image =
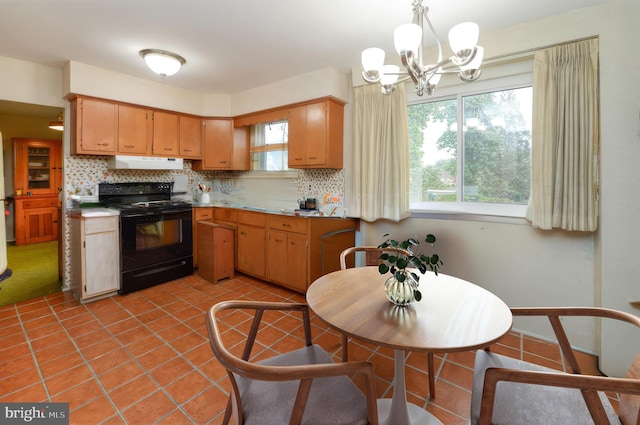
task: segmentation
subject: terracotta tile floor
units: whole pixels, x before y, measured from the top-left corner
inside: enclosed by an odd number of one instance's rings
[[[228,382],[225,373],[210,351],[203,313],[217,301],[232,299],[304,302],[302,295],[243,276],[214,285],[195,275],[124,296],[117,296],[81,305],[68,293],[59,293],[0,308],[0,402],[70,402],[70,424],[220,424],[227,401]],[[427,396],[426,353],[408,354],[406,379],[409,401],[426,408],[447,425],[468,424],[473,362],[473,351],[435,357],[437,397],[430,400]],[[372,360],[377,378],[377,389],[380,397],[390,397],[392,392],[393,350],[365,344],[352,340],[350,347],[350,358]],[[493,351],[524,358],[532,357],[556,367],[561,365],[557,346],[511,333],[499,344],[492,347]],[[340,360],[339,335],[328,328],[316,318],[313,322],[314,340]],[[279,340],[287,334],[286,324],[272,323],[269,333],[261,336],[270,340],[276,348],[282,346]],[[593,359],[586,358],[587,363],[594,364]]]

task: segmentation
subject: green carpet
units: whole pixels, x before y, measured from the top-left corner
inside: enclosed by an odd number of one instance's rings
[[[40,243],[17,246],[13,244],[7,244],[7,268],[12,270],[12,275],[0,283],[0,307],[61,291],[61,283],[58,278],[58,241]]]

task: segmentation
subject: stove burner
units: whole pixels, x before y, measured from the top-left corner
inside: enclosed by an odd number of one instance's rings
[[[99,201],[102,206],[119,209],[122,215],[156,214],[166,212],[186,211],[191,210],[191,204],[181,201],[172,201],[171,198],[172,183],[161,183],[101,183],[99,186]]]

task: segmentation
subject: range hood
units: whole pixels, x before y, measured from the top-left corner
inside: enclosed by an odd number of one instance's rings
[[[158,170],[179,170],[183,169],[183,158],[152,157],[115,155],[108,160],[107,169],[135,169]]]

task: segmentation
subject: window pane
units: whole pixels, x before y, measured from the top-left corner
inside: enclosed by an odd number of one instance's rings
[[[467,202],[523,205],[528,202],[530,187],[530,154],[532,91],[531,87],[527,87],[456,98],[409,105],[410,201],[416,208],[425,208],[417,204],[431,202]],[[463,119],[463,125],[458,124],[458,115]],[[464,175],[457,175],[460,169]],[[462,194],[462,199],[458,199],[458,194]],[[457,154],[461,148],[462,155]]]
[[[529,198],[530,186],[530,155],[532,88],[523,88],[463,97],[464,117],[463,135],[464,153],[463,168],[464,178],[463,195],[464,201],[507,204],[526,204]]]
[[[456,119],[457,103],[456,99],[410,105],[408,110],[409,116],[410,198],[410,202],[431,202],[442,201],[447,202],[456,201],[457,137],[455,125]]]
[[[288,121],[282,121],[266,124],[264,126],[265,145],[275,144],[288,143]]]
[[[251,146],[250,150],[252,162],[251,165],[251,170],[274,171],[281,171],[288,170],[288,144],[288,121],[280,121],[271,123],[257,124],[252,126],[251,137]]]

